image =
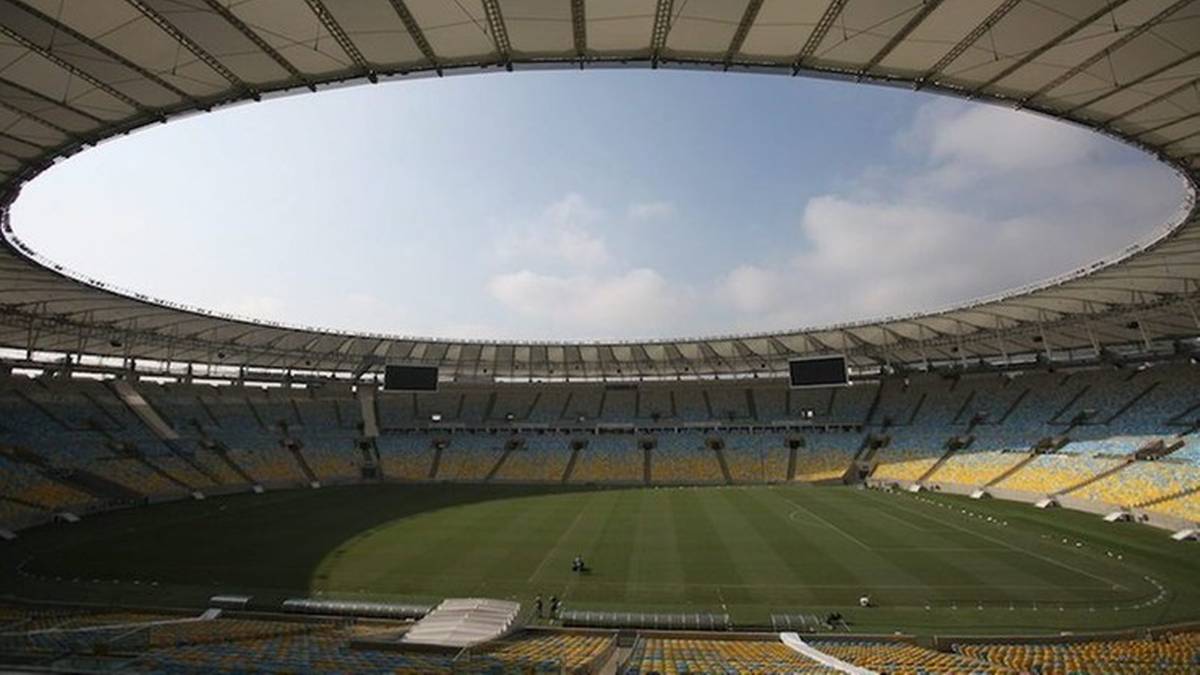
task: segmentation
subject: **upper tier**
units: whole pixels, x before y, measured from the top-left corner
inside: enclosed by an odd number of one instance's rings
[[[1080,0],[1053,4],[998,0],[963,2],[896,0],[690,0],[311,0],[307,3],[201,0],[101,0],[63,4],[49,0],[0,0],[0,46],[6,55],[0,68],[0,183],[6,244],[0,252],[0,347],[307,370],[376,371],[386,361],[436,364],[455,377],[623,378],[783,371],[789,357],[842,351],[858,366],[962,359],[1152,343],[1196,336],[1198,322],[1191,304],[1200,287],[1193,274],[1200,265],[1200,220],[1194,215],[1194,173],[1200,163],[1200,4],[1187,0]],[[1180,169],[1190,185],[1179,219],[1113,257],[1043,282],[936,312],[774,334],[619,343],[538,343],[443,340],[346,333],[244,320],[119,291],[41,260],[13,234],[7,208],[23,185],[56,159],[145,125],[242,101],[352,82],[527,68],[621,67],[696,68],[833,77],[904,86],[1012,105],[1082,124],[1143,148]],[[881,252],[863,251],[864,266]]]

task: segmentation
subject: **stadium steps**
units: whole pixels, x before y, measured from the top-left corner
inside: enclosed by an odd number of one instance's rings
[[[127,431],[127,428],[120,419],[114,416],[107,406],[103,404],[94,396],[89,392],[85,391],[81,394],[99,414],[101,419],[105,420],[104,428],[116,431]]]
[[[146,495],[84,469],[75,468],[68,472],[49,474],[59,482],[103,500],[138,501],[142,500]]]
[[[530,403],[522,412],[518,419],[521,421],[527,421],[531,418],[539,403],[543,392],[537,391],[539,392],[535,392]]]
[[[1200,410],[1200,401],[1190,405],[1186,409],[1170,418],[1167,422],[1167,426],[1177,426],[1184,425],[1190,427],[1196,426],[1197,420],[1191,416]]]
[[[220,485],[222,482],[216,474],[211,471],[203,463],[196,461],[194,455],[184,452],[175,441],[164,439],[164,443],[171,451],[174,455],[182,460],[201,475],[204,476],[215,485]]]
[[[151,457],[143,455],[138,458],[141,463],[146,466],[159,475],[190,492],[196,491],[201,486],[194,486],[162,467],[155,463]]]
[[[36,400],[20,389],[13,389],[12,392],[26,404],[39,411],[42,415],[51,420],[64,430],[71,431],[79,430],[70,425],[46,406]]]
[[[226,463],[229,468],[243,480],[245,484],[252,485],[258,484],[258,481],[251,476],[229,455],[228,450],[224,445],[217,443],[212,443],[210,450]]]
[[[572,448],[571,453],[561,479],[561,483],[565,484],[570,480],[582,449],[580,448]]]
[[[595,671],[599,675],[619,675],[626,671],[626,665],[629,660],[632,653],[632,647],[626,646],[617,646],[612,652],[608,659]]]
[[[375,387],[359,387],[356,393],[360,409],[360,413],[362,420],[362,432],[365,437],[372,438],[378,438],[380,429],[376,393]]]
[[[438,473],[443,452],[443,447],[439,444],[434,445],[434,455],[427,478],[431,480],[436,479]]]
[[[250,412],[255,421],[264,429],[271,430],[271,425],[267,424],[254,402],[250,398],[242,396],[243,397],[237,397],[240,401]]]
[[[194,491],[193,487],[157,465],[150,460],[142,449],[135,444],[116,440],[105,432],[106,444],[112,453],[121,457],[133,460],[146,469],[178,487],[190,492]]]
[[[759,420],[756,401],[753,389],[748,388],[744,390],[744,392],[746,398],[747,408],[749,419],[755,420]]]
[[[1188,445],[1183,434],[1172,438],[1169,442],[1164,441],[1163,450],[1158,454],[1152,457],[1141,457],[1146,458],[1160,459],[1168,456],[1177,451],[1186,447]]]
[[[483,420],[491,420],[495,419],[496,408],[498,393],[494,391],[489,394],[483,415]],[[462,411],[463,403],[465,403],[465,394],[459,406],[460,408],[458,418],[462,420]]]
[[[786,473],[786,478],[789,482],[794,480],[797,466],[797,460],[798,448],[794,447],[789,447],[789,452],[788,463]]]
[[[923,392],[920,397],[917,403],[913,408],[907,422],[907,426],[915,426],[916,419],[920,413],[928,397],[928,392]]]
[[[1018,472],[1035,459],[1040,453],[1030,450],[1026,457],[1021,460],[1013,466],[994,477],[983,485],[989,487],[998,484]]]
[[[177,443],[180,437],[178,433],[152,403],[138,392],[127,380],[113,380],[109,386],[118,399],[159,438],[171,453],[214,484],[218,485],[222,482],[203,465],[181,450]]]
[[[26,466],[46,480],[73,488],[86,494],[102,499],[111,498],[109,494],[92,489],[88,489],[64,475],[64,471],[55,469],[48,464],[45,459],[36,453],[25,448],[17,446],[8,446],[4,457]],[[38,508],[48,508],[39,505]]]
[[[487,474],[485,478],[485,482],[490,482],[498,473],[514,451],[512,448],[506,446],[504,450],[493,466]]]
[[[870,425],[880,405],[884,388],[881,383],[876,385],[876,389],[871,403],[863,422],[864,425]]]
[[[1136,460],[1130,456],[1126,461],[1119,465],[1101,472],[1065,489],[1054,493],[1056,495],[1065,495],[1080,489],[1118,472],[1133,464]]]
[[[1121,416],[1135,406],[1135,405],[1159,386],[1160,382],[1153,382],[1146,387],[1123,405],[1109,417],[1105,420],[1104,424],[1110,425]]]
[[[1087,394],[1092,389],[1091,385],[1084,385],[1080,390],[1073,395],[1064,406],[1063,406],[1047,421],[1051,423],[1062,423],[1061,417],[1073,408],[1077,402]],[[1077,424],[1075,419],[1065,421],[1068,425],[1067,434]]]
[[[713,450],[726,484],[732,485],[734,481],[731,476],[723,449],[722,447],[717,447]]]
[[[45,505],[12,496],[4,495],[0,497],[0,501],[6,501],[32,509],[46,511],[53,511],[54,509]]]
[[[961,405],[957,409],[954,416],[951,421],[953,425],[959,423],[962,417],[965,412],[973,402],[978,390],[972,389],[965,398]],[[973,424],[968,427],[968,433],[971,429],[970,428]]]
[[[649,486],[652,482],[652,459],[653,447],[646,447],[642,449],[644,454],[643,463],[643,483]]]
[[[302,471],[309,483],[319,482],[319,479],[307,461],[303,454],[300,441],[294,441],[290,443],[285,441],[282,446],[287,449]]]
[[[1143,508],[1155,505],[1164,502],[1184,497],[1200,492],[1200,485],[1196,486],[1141,502],[1131,505],[1132,508]]]
[[[1003,414],[995,423],[997,425],[1002,425],[1006,423],[1008,419],[1026,398],[1027,398],[1031,391],[1029,388],[1026,388],[1016,397]]]
[[[948,459],[961,449],[966,449],[973,442],[974,437],[968,437],[967,441],[961,444],[957,443],[957,438],[950,438],[945,443],[945,451],[939,459],[923,474],[915,481],[919,484],[929,480],[942,466]]]
[[[568,417],[570,413],[574,392],[567,392],[567,395],[565,396],[562,408],[558,415],[558,420],[563,420],[574,419],[574,416]]]
[[[891,440],[891,435],[883,435],[867,434],[864,438],[858,451],[853,458],[853,462],[870,462],[880,450],[887,448],[890,444]]]
[[[118,399],[159,438],[165,441],[178,439],[179,435],[175,430],[159,413],[150,402],[141,395],[127,380],[114,380],[109,386]]]

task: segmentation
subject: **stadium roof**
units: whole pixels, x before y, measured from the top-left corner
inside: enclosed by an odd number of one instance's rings
[[[312,370],[372,371],[385,362],[429,363],[459,377],[608,377],[673,376],[782,371],[787,358],[821,352],[846,352],[857,365],[965,359],[1149,343],[1200,335],[1200,219],[1194,209],[1195,178],[1200,167],[1200,3],[1189,0],[812,0],[241,0],[0,0],[0,175],[6,245],[0,253],[0,345],[31,350]],[[349,333],[240,320],[120,291],[43,262],[12,233],[7,210],[22,184],[57,159],[141,126],[242,101],[354,82],[554,67],[668,67],[832,77],[902,86],[1002,103],[1076,122],[1142,147],[1179,168],[1190,186],[1178,220],[1112,258],[1048,281],[936,312],[773,334],[608,343],[503,342],[429,339]],[[864,266],[880,252],[863,251]]]

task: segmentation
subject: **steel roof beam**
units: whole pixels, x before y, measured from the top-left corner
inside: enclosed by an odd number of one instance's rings
[[[12,135],[4,131],[0,131],[0,138],[10,142],[29,147],[34,150],[33,156],[36,156],[50,149],[50,147],[38,145],[29,140]]]
[[[1200,130],[1197,130],[1172,140],[1161,146],[1161,148],[1165,149],[1178,144],[1189,141],[1199,136],[1200,136]]]
[[[158,12],[141,0],[125,0],[163,31],[185,48],[194,56],[228,82],[244,92],[248,96],[258,101],[261,96],[257,90],[246,83],[221,62]]]
[[[927,17],[941,5],[942,0],[922,0],[921,5],[909,20],[885,43],[883,47],[874,54],[859,71],[865,74],[871,70],[882,61],[906,38],[924,22]]]
[[[1200,84],[1200,77],[1193,78],[1169,90],[1151,98],[1127,110],[1103,120],[1103,124],[1106,126],[1116,121],[1126,118],[1174,96]]]
[[[511,44],[500,6],[496,0],[481,0],[489,29],[490,36],[505,67],[510,72],[513,68],[512,63]]]
[[[726,50],[724,60],[724,68],[727,70],[740,50],[765,0],[749,0],[729,45]]]
[[[374,69],[367,61],[361,52],[336,19],[330,12],[321,0],[306,0],[306,3],[328,33],[332,35],[339,46],[351,59],[363,76],[373,83],[378,82],[378,76]]]
[[[440,77],[443,73],[438,57],[432,48],[419,24],[403,0],[389,0],[390,4],[416,45],[418,49],[429,63],[435,70]]]
[[[1200,110],[1169,121],[1146,128],[1131,136],[1132,138],[1139,139],[1143,137],[1154,133],[1166,128],[1180,124],[1191,120],[1200,117]]]
[[[155,74],[96,41],[53,18],[31,7],[9,0],[0,0],[21,9],[41,22],[51,27],[55,35],[62,34],[78,42],[182,99],[198,105],[198,101],[188,93],[166,81]],[[91,83],[105,90],[138,109],[146,110],[150,109],[75,65],[65,61],[53,54],[51,50],[39,45],[10,27],[0,24],[0,29],[14,38],[60,65],[66,64]]]
[[[1065,110],[1064,114],[1070,115],[1129,89],[1140,85],[1174,68],[1200,57],[1200,53],[1193,52],[1165,64],[1114,88]]]
[[[650,42],[651,68],[657,68],[661,54],[666,45],[673,18],[674,0],[657,0]]]
[[[1104,58],[1109,56],[1154,27],[1173,14],[1190,4],[1194,0],[1177,0],[1174,3],[1126,33],[1105,48],[1095,53],[1083,61],[1076,64],[1071,68],[1037,90],[1023,97],[1020,103],[1025,104],[1049,92],[1062,85]]]
[[[999,73],[975,88],[971,93],[976,96],[996,83],[1001,81],[1047,52],[1070,38],[1082,30],[1129,1],[1130,0],[1111,0],[1098,10],[1061,32],[1039,47],[1032,50],[1012,64],[1005,68]]]
[[[46,50],[3,24],[0,24],[0,31],[16,41],[31,51],[38,54],[73,76],[77,77],[141,113],[165,120],[165,115],[161,112],[144,105],[138,101],[114,88],[71,63]]]
[[[925,82],[939,75],[1007,15],[1021,0],[1006,0],[998,5],[985,19],[960,40],[930,68],[917,79],[917,88],[923,86]]]
[[[10,104],[4,101],[0,100],[0,108],[6,109],[21,117],[50,129],[64,136],[71,141],[80,144],[88,144],[95,141],[78,135],[58,125]],[[26,141],[21,141],[28,145],[33,145],[33,143]],[[44,149],[49,150],[54,149],[51,147]],[[9,136],[4,134],[10,138],[16,138]]]
[[[585,0],[571,0],[571,12],[573,35],[573,44],[576,57],[582,60],[585,57],[587,49],[587,38],[586,15]]]
[[[825,10],[793,61],[793,74],[798,74],[804,65],[807,59],[813,55],[845,7],[847,0],[831,0]]]
[[[26,86],[3,77],[0,77],[0,82],[5,86],[10,87],[35,100],[42,102],[55,108],[64,110],[72,114],[80,116],[98,125],[104,125],[108,123],[104,120],[90,113],[65,102],[53,99],[40,92],[31,89]]]
[[[207,6],[257,47],[261,51],[287,72],[301,85],[315,92],[316,87],[296,66],[286,59],[251,28],[218,0],[204,0]]]

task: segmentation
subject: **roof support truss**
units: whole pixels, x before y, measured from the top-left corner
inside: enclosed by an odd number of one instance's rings
[[[864,74],[870,71],[884,59],[905,39],[917,28],[922,24],[927,17],[941,5],[942,0],[922,0],[921,5],[910,18],[860,70]]]
[[[497,0],[482,0],[490,35],[506,69],[512,71],[511,45],[501,9]]]
[[[248,26],[229,9],[218,0],[204,0],[206,5],[250,41],[259,49],[293,77],[299,83],[307,87],[312,91],[316,90],[314,84],[290,62],[271,46],[256,32]]]
[[[316,16],[324,28],[332,35],[339,46],[351,59],[359,70],[370,82],[375,83],[378,79],[377,74],[339,23],[326,7],[321,0],[306,0],[307,5]]]
[[[438,57],[432,48],[420,26],[403,0],[389,0],[390,4],[405,27],[410,36],[424,57],[435,70],[439,76],[443,74]]]
[[[845,7],[847,0],[831,0],[818,22],[795,57],[793,67],[793,74],[797,74],[805,64],[806,60],[813,55]]]
[[[260,99],[260,94],[252,87],[248,85],[221,62],[158,12],[147,5],[141,0],[125,0],[131,5],[201,61],[231,84],[239,88],[256,101]]]
[[[1141,24],[1130,30],[1110,45],[1077,64],[1034,92],[1025,96],[1020,102],[1023,104],[1038,98],[1062,85],[1104,58],[1117,51],[1176,12],[1190,4],[1194,0],[1175,0],[1177,1]]]
[[[1066,29],[1039,47],[1032,50],[975,89],[973,93],[978,94],[1006,78],[1010,75],[1068,39],[1091,24],[1109,14],[1130,0],[1111,0],[1102,7]]]

